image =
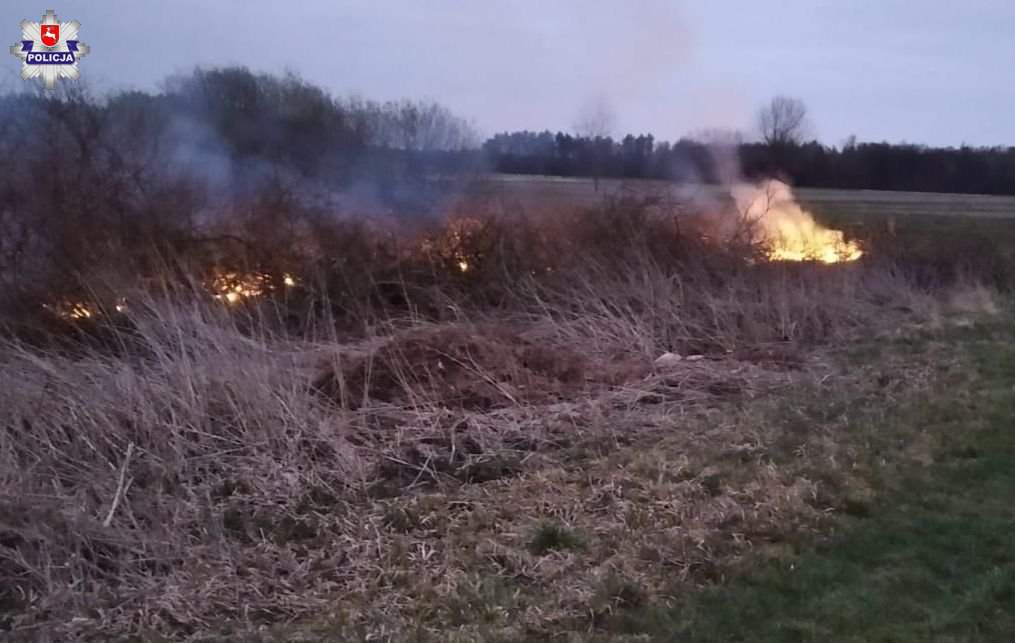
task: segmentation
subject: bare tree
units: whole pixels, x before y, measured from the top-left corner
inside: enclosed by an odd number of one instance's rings
[[[382,146],[414,151],[451,151],[467,149],[478,145],[478,134],[469,122],[457,116],[445,107],[435,102],[404,100],[369,106],[375,113],[374,118],[372,142]]]
[[[610,136],[616,126],[616,114],[609,101],[603,96],[598,96],[585,104],[580,111],[574,126],[575,135],[591,138],[598,138]]]
[[[760,110],[758,116],[759,129],[763,138],[768,145],[775,147],[779,147],[801,142],[807,127],[807,112],[805,104],[799,99],[783,96],[775,96],[771,102]]]
[[[576,135],[587,139],[592,146],[595,154],[594,165],[594,190],[598,191],[600,177],[603,173],[608,151],[603,149],[605,141],[612,133],[616,126],[616,114],[607,98],[603,96],[598,96],[588,102],[583,106],[573,127]]]

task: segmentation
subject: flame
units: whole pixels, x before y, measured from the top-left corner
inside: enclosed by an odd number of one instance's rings
[[[64,300],[53,304],[44,304],[43,307],[60,318],[79,321],[90,319],[95,316],[97,311],[93,309],[91,305],[85,302]]]
[[[68,312],[68,316],[73,319],[88,319],[92,317],[94,313],[91,310],[86,304],[76,303],[71,305]]]
[[[854,241],[845,240],[843,232],[826,228],[816,222],[811,213],[801,208],[788,185],[776,180],[767,180],[756,186],[745,184],[734,186],[731,192],[739,210],[746,219],[756,226],[756,240],[768,246],[768,258],[773,261],[819,261],[825,263],[834,263],[858,260],[863,254],[861,247]]]
[[[214,299],[232,305],[251,299],[259,297],[276,290],[278,281],[267,272],[230,272],[217,272],[209,279],[203,282],[203,286]],[[83,301],[68,299],[42,304],[43,308],[56,316],[66,320],[81,321],[100,317],[114,309],[116,313],[124,314],[130,310],[127,298],[122,296],[116,298],[111,310],[99,301]],[[282,273],[281,282],[287,289],[299,285],[299,279],[291,273]]]
[[[485,222],[481,219],[466,217],[447,220],[445,225],[437,234],[424,237],[417,248],[423,255],[428,256],[451,268],[457,269],[461,273],[466,273],[482,261],[482,248]]]
[[[244,300],[258,297],[273,289],[271,282],[271,276],[265,273],[257,272],[244,273],[234,272],[221,272],[212,277],[206,285],[213,294],[215,299],[223,300],[230,304],[235,304]]]

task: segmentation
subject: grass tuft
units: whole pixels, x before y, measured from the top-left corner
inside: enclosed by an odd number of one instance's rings
[[[541,523],[535,528],[529,541],[528,548],[531,553],[536,556],[542,556],[554,551],[576,550],[585,546],[584,540],[576,530],[556,522],[547,521]]]

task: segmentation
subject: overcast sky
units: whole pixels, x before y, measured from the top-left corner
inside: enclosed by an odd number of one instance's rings
[[[852,133],[862,140],[908,141],[935,144],[1015,145],[1015,2],[1000,0],[772,0],[768,2],[708,0],[318,0],[287,2],[252,0],[67,0],[56,2],[2,0],[0,23],[10,45],[19,39],[21,19],[39,20],[44,8],[54,8],[60,19],[81,21],[80,39],[92,48],[82,63],[82,76],[97,88],[157,88],[164,76],[200,65],[242,64],[259,71],[293,70],[336,93],[379,99],[413,97],[437,99],[473,121],[485,135],[512,129],[570,129],[585,104],[607,100],[617,115],[617,131],[648,132],[670,139],[704,128],[753,128],[757,108],[776,93],[800,97],[810,110],[813,134],[826,143],[839,144]],[[20,83],[18,59],[4,52],[3,75],[6,85]]]

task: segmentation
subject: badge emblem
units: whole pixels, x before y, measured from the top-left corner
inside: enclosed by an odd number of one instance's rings
[[[89,53],[89,47],[78,40],[80,25],[77,21],[60,22],[53,10],[47,10],[40,22],[23,21],[21,25],[22,33],[21,41],[10,47],[11,53],[22,59],[21,77],[28,80],[40,77],[46,89],[54,89],[58,79],[76,79],[80,77],[79,59]]]

